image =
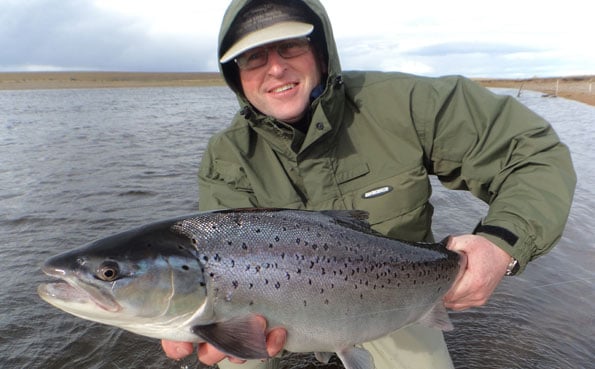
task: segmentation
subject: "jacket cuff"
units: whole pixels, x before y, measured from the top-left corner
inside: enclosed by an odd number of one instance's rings
[[[483,236],[491,242],[502,249],[518,261],[517,265],[512,269],[512,275],[517,275],[521,273],[531,259],[532,242],[531,242],[517,233],[512,231],[508,228],[497,225],[483,224],[481,221],[475,228],[472,233]]]

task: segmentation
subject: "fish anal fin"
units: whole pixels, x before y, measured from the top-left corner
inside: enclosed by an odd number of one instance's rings
[[[265,359],[269,357],[266,348],[266,339],[265,326],[262,319],[256,315],[250,315],[205,325],[192,326],[192,332],[221,351],[229,355],[242,359]]]
[[[362,348],[352,347],[336,352],[338,356],[345,367],[345,369],[375,369],[372,355],[366,350]]]
[[[315,356],[318,361],[322,363],[327,364],[330,360],[332,356],[335,353],[329,352],[315,352]]]
[[[421,324],[428,327],[439,329],[443,331],[450,331],[454,329],[452,323],[449,318],[448,313],[441,300],[434,305],[434,306],[431,310],[418,321]]]

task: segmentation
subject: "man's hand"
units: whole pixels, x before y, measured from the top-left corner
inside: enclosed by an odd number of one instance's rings
[[[463,254],[467,259],[466,264],[461,265],[463,269],[459,275],[458,279],[445,296],[444,301],[446,307],[455,310],[461,310],[486,304],[488,300],[504,276],[508,265],[511,259],[510,255],[487,239],[478,235],[464,235],[452,237],[447,246],[450,250]]]
[[[202,343],[198,345],[198,358],[203,363],[210,366],[215,364],[226,358],[231,362],[236,363],[244,363],[245,360],[240,359],[229,356],[207,343]],[[193,344],[188,342],[181,342],[162,340],[162,347],[167,356],[172,359],[179,360],[191,354],[194,349]],[[283,328],[275,328],[268,332],[266,341],[267,347],[267,351],[270,357],[276,356],[284,347],[286,339],[286,330]],[[266,329],[266,321],[264,317],[259,316],[263,326],[263,330]]]

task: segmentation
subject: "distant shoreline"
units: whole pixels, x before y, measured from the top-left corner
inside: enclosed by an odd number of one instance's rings
[[[581,102],[595,107],[595,75],[587,75],[585,76],[575,76],[559,77],[516,79],[494,79],[484,78],[475,80],[486,87],[515,88],[521,93],[526,90],[531,90],[541,92],[543,97],[561,97]]]
[[[225,83],[218,72],[168,73],[130,72],[6,72],[0,74],[0,90],[58,89],[95,88],[124,88],[147,87],[189,87],[224,86]],[[517,79],[479,78],[473,79],[486,87],[514,88],[520,91],[527,90],[539,91],[546,97],[562,97],[578,101],[595,106],[595,75],[579,76]]]
[[[221,86],[226,85],[218,72],[191,73],[177,72],[167,73],[135,72],[7,72],[0,74],[0,90],[52,89],[100,88],[125,88],[148,87],[189,87],[212,86]]]

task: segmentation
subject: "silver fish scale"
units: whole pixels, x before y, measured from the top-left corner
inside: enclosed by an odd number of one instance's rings
[[[326,345],[331,352],[338,345],[367,341],[378,337],[378,332],[391,331],[415,321],[424,313],[432,308],[454,280],[458,269],[457,259],[445,251],[401,242],[364,231],[367,227],[365,223],[348,224],[332,216],[316,212],[267,210],[249,210],[241,212],[216,212],[183,220],[174,226],[177,231],[191,238],[204,269],[208,297],[214,315],[206,318],[218,321],[243,314],[256,313],[264,315],[272,326],[284,325],[290,333],[286,347],[291,351],[319,350]]]

